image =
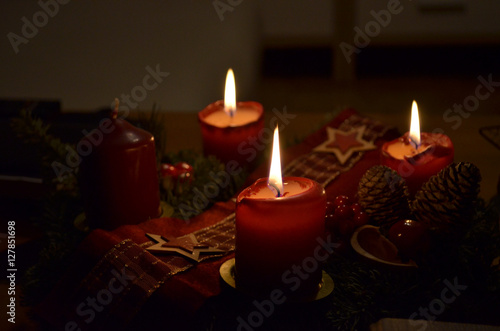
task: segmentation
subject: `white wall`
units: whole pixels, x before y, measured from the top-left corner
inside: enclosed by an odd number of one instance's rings
[[[233,66],[240,100],[252,98],[253,88],[259,71],[260,37],[257,4],[251,1],[244,1],[224,13],[222,21],[210,0],[175,0],[165,1],[143,0],[59,1],[68,3],[59,5],[58,12],[44,23],[39,1],[18,0],[0,2],[0,78],[0,98],[28,98],[61,99],[64,110],[91,110],[110,105],[116,95],[130,94],[136,86],[142,86],[147,66],[154,68],[159,64],[161,71],[170,73],[157,88],[147,92],[147,97],[137,105],[141,109],[150,109],[155,102],[162,110],[199,110],[215,100],[222,99],[225,75],[228,68]],[[8,36],[11,32],[23,38],[23,16],[32,23],[35,15],[40,20],[38,32],[28,39],[27,44],[19,44],[17,55]],[[41,0],[42,3],[57,3],[56,0]],[[136,88],[136,96],[141,97],[140,88]]]

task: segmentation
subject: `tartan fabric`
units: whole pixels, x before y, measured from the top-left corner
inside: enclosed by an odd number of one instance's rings
[[[292,161],[284,170],[284,175],[289,176],[306,177],[316,181],[325,187],[340,174],[349,170],[361,159],[365,152],[361,151],[354,152],[345,164],[341,164],[334,154],[318,152],[313,151]],[[373,120],[369,118],[360,116],[358,114],[354,114],[342,122],[338,129],[346,132],[358,127],[365,126],[363,135],[363,139],[367,141],[374,141],[385,134],[389,128],[378,121]]]

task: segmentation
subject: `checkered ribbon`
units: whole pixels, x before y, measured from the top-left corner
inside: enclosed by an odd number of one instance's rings
[[[72,304],[67,307],[69,310],[65,317],[66,325],[75,323],[83,330],[101,330],[109,328],[123,328],[137,312],[150,295],[170,276],[177,270],[162,263],[155,257],[133,242],[128,239],[117,244],[109,251],[103,257],[84,279],[70,296]]]
[[[364,151],[357,151],[342,165],[334,154],[318,152],[313,151],[292,161],[284,170],[284,175],[289,176],[306,177],[320,183],[324,188],[339,175],[351,169],[364,155]],[[340,124],[338,129],[347,132],[354,128],[365,126],[365,130],[362,137],[366,141],[374,141],[385,134],[389,128],[378,121],[354,114]]]
[[[174,255],[157,257],[146,251],[144,247],[151,246],[151,242],[139,245],[127,238],[115,246],[103,256],[70,296],[73,303],[64,319],[70,323],[75,322],[83,330],[122,329],[127,325],[154,291],[160,287],[168,278],[178,273],[189,269],[194,265],[184,258]],[[193,232],[200,243],[206,243],[213,247],[228,251],[234,250],[235,242],[234,213],[212,226]],[[93,303],[103,308],[101,312],[95,312],[92,307]],[[203,260],[215,257],[212,255],[208,255],[201,258]]]

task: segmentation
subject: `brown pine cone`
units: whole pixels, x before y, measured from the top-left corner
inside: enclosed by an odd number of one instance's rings
[[[358,197],[359,203],[370,217],[371,222],[376,225],[387,228],[396,222],[409,216],[408,189],[405,181],[397,172],[386,166],[378,165],[371,168],[364,174],[359,183],[358,190]]]
[[[461,162],[452,164],[442,170],[436,175],[432,176],[421,188],[416,194],[414,199],[411,203],[411,209],[417,220],[428,223],[433,228],[448,231],[453,226],[461,226],[470,224],[474,216],[475,210],[475,206],[479,192],[481,177],[479,170],[474,164]]]

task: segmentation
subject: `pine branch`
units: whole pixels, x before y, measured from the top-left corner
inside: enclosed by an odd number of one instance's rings
[[[64,167],[66,163],[66,158],[69,151],[75,151],[75,146],[64,143],[58,138],[48,133],[51,125],[45,123],[39,118],[34,117],[30,110],[23,109],[20,113],[20,117],[13,118],[10,124],[17,136],[27,143],[39,146],[38,150],[42,160],[42,174],[44,183],[55,185],[59,190],[63,190],[77,194],[77,181],[76,174],[79,169],[71,169],[71,171],[66,171],[63,176],[58,176],[56,165],[61,165]]]
[[[172,216],[180,218],[190,218],[195,216],[206,210],[215,203],[219,201],[226,201],[232,198],[242,186],[248,174],[246,171],[242,170],[239,174],[235,175],[230,174],[225,171],[225,165],[213,156],[206,157],[191,150],[184,150],[177,153],[169,153],[163,158],[162,163],[167,163],[174,164],[180,162],[185,162],[191,165],[194,171],[193,180],[182,192],[166,191],[163,187],[161,190],[162,200],[174,208],[174,212]],[[217,188],[217,194],[213,195],[212,189]],[[210,194],[205,194],[206,190],[210,190]],[[200,202],[205,202],[205,205],[200,206]],[[203,198],[199,199],[202,194]]]

